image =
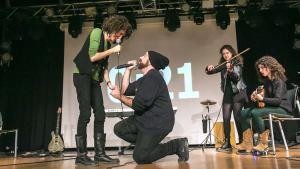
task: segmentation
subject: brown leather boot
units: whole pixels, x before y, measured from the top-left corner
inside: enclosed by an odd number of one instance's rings
[[[252,151],[253,147],[253,133],[251,129],[250,128],[246,130],[243,133],[243,142],[235,147],[239,150],[237,151],[244,151],[248,153],[250,153]]]
[[[270,132],[268,128],[267,130],[266,130],[261,134],[259,136],[259,144],[253,148],[254,150],[259,151],[264,151],[268,149],[268,140],[269,134]]]

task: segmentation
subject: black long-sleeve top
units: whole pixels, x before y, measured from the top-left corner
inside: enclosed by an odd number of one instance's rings
[[[292,112],[292,106],[289,102],[287,98],[287,90],[285,81],[284,81],[280,79],[275,79],[277,80],[267,80],[264,84],[265,91],[265,95],[262,101],[266,103],[266,106],[279,107],[280,107],[288,111],[288,112]]]
[[[226,78],[225,77],[229,78],[227,82],[230,83],[231,86],[234,93],[236,93],[246,88],[247,87],[243,79],[242,74],[242,68],[243,68],[242,64],[240,64],[234,65],[233,70],[232,72],[228,72],[226,68],[226,67],[225,63],[223,66],[217,68],[212,70],[213,71],[208,71],[206,67],[206,72],[208,75],[215,74],[221,72],[221,89],[224,93],[224,86]]]
[[[129,84],[124,94],[128,96],[135,96],[133,100],[132,107],[135,112],[135,118],[139,127],[143,130],[149,133],[168,133],[173,130],[175,115],[174,117],[174,113],[167,85],[158,70],[153,69],[148,72],[141,78],[134,82]]]

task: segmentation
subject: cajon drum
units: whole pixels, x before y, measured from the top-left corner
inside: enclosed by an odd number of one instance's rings
[[[223,127],[223,122],[217,122],[215,123],[214,132],[215,144],[215,148],[218,148],[222,146],[224,142],[225,138]],[[234,122],[230,122],[231,129],[230,132],[230,142],[232,146],[235,146],[236,145],[235,136],[235,129]]]

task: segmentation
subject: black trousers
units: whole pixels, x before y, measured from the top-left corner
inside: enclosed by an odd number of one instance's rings
[[[119,137],[128,142],[131,143],[135,144],[134,152],[133,153],[133,159],[139,164],[144,164],[151,163],[164,157],[168,155],[175,154],[178,145],[173,141],[172,140],[166,143],[162,144],[159,143],[168,135],[168,133],[164,134],[150,134],[143,131],[137,126],[133,116],[132,116],[119,122],[115,125],[114,130],[115,134]]]
[[[224,100],[222,107],[223,113],[223,125],[225,137],[226,139],[230,139],[230,135],[231,125],[230,127],[231,112],[233,112],[235,122],[238,133],[239,139],[241,142],[243,135],[243,133],[241,121],[241,111],[244,106],[248,101],[246,90],[243,90],[239,92],[234,94],[229,92],[230,93],[225,93]]]
[[[105,112],[104,109],[102,92],[101,87],[98,82],[92,79],[90,75],[84,74],[80,74],[74,73],[73,75],[73,79],[74,85],[76,89],[80,112],[77,125],[77,135],[84,136],[86,136],[86,129],[88,122],[89,124],[91,113],[91,108],[93,109],[94,117],[94,134],[97,133],[104,133]]]

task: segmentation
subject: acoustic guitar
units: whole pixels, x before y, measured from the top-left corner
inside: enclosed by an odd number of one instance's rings
[[[263,98],[265,93],[264,86],[262,85],[260,86],[258,86],[256,90],[256,94],[258,95],[259,93]],[[265,103],[262,101],[257,101],[257,107],[260,108],[264,108],[265,107]]]
[[[60,119],[62,111],[61,107],[59,107],[57,111],[57,115],[56,128],[55,133],[53,130],[51,133],[52,138],[48,146],[48,149],[49,153],[58,153],[63,151],[64,149],[64,143],[62,138],[61,137],[59,133],[61,132],[59,132],[60,124]]]

